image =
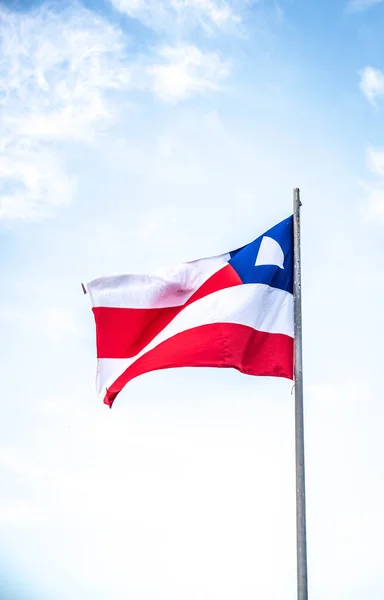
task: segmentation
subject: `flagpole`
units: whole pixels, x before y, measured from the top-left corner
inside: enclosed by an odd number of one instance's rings
[[[295,407],[295,438],[296,460],[296,514],[297,556],[297,600],[308,600],[307,555],[306,522],[305,479],[304,432],[303,387],[302,340],[302,314],[301,291],[301,255],[300,232],[300,191],[297,187],[293,192],[293,222],[294,244],[294,336],[295,340],[294,361]]]

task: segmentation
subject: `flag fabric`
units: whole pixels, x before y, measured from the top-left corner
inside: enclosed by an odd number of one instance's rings
[[[95,320],[98,365],[97,370],[97,389],[104,402],[111,407],[116,396],[131,379],[150,371],[179,367],[229,367],[250,375],[293,378],[293,218],[292,215],[246,246],[223,255],[198,260],[159,270],[152,275],[130,274],[98,278],[83,285],[91,298]]]

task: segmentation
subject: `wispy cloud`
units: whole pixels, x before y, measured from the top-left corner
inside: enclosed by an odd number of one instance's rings
[[[70,140],[90,143],[98,128],[112,122],[116,115],[109,94],[126,87],[129,82],[129,71],[125,63],[124,46],[120,32],[92,12],[78,6],[60,12],[44,9],[31,13],[14,13],[4,8],[0,10],[0,23],[2,34],[0,43],[1,153],[0,173],[2,198],[0,202],[0,218],[27,218],[45,216],[51,207],[68,203],[72,198],[75,187],[67,174],[56,143]]]
[[[375,104],[377,98],[384,96],[384,73],[379,69],[374,68],[370,66],[366,66],[361,74],[360,87],[362,92],[369,102]]]
[[[360,12],[368,9],[383,2],[383,0],[350,0],[348,4],[348,9],[353,12]]]
[[[127,52],[127,40],[122,31],[103,18],[79,5],[74,4],[62,11],[45,8],[29,13],[14,13],[6,9],[0,9],[0,25],[2,32],[0,44],[0,192],[0,218],[40,218],[49,215],[54,207],[66,204],[72,200],[76,188],[74,180],[66,173],[67,144],[93,144],[99,133],[119,121],[121,107],[129,90],[139,89],[152,92],[163,101],[181,101],[192,95],[218,89],[220,81],[228,75],[229,69],[216,53],[203,51],[192,45],[170,45],[148,50],[146,54],[139,57]],[[216,14],[213,3],[201,3],[217,21],[224,17],[223,6]]]
[[[233,3],[222,0],[110,0],[115,9],[141,22],[146,26],[157,31],[171,30],[184,25],[200,27],[210,34],[218,30],[237,31],[242,21],[240,14],[241,4],[249,6],[249,2],[237,2],[238,11],[234,10]]]
[[[378,177],[384,178],[384,150],[380,150],[370,147],[367,152],[367,160],[368,166],[371,172]]]
[[[368,183],[363,184],[368,197],[368,203],[367,214],[368,218],[380,217],[384,216],[384,149],[369,147],[367,150],[367,167],[374,177],[374,180]]]
[[[75,188],[75,182],[67,173],[61,159],[56,153],[45,148],[40,144],[32,141],[24,136],[14,138],[2,144],[0,159],[0,219],[8,218],[15,219],[33,219],[51,215],[52,208],[64,205],[71,201]]]
[[[384,149],[368,147],[366,157],[367,167],[373,176],[373,180],[369,182],[363,182],[362,184],[368,199],[368,204],[365,210],[366,216],[369,218],[379,217],[384,215]],[[379,69],[368,66],[361,72],[360,88],[367,100],[376,107],[377,100],[384,97],[384,73]]]
[[[218,90],[220,82],[229,75],[229,65],[221,60],[217,53],[205,53],[194,46],[188,45],[167,46],[159,49],[158,54],[161,62],[150,67],[148,71],[152,79],[153,91],[162,99],[166,101],[177,101],[182,100],[189,96],[207,91]]]
[[[5,120],[16,132],[38,137],[86,138],[91,135],[95,126],[102,121],[114,119],[113,110],[105,92],[125,88],[129,82],[130,74],[124,59],[124,45],[121,32],[90,11],[77,7],[60,13],[46,9],[34,14],[21,16],[10,12],[2,12],[2,53],[1,86],[6,96],[6,109],[12,101],[14,110],[6,113]]]

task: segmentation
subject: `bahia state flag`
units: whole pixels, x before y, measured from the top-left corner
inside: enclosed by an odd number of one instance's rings
[[[293,328],[293,217],[291,216],[242,248],[219,256],[202,259],[159,270],[153,274],[131,274],[102,277],[84,284],[92,303],[96,327],[97,353],[97,390],[104,402],[111,407],[117,395],[131,379],[149,371],[178,367],[219,367],[234,368],[248,375],[293,378],[294,335]]]

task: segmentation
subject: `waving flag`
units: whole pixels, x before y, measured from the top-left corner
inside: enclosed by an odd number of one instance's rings
[[[84,285],[90,296],[95,317],[98,361],[97,388],[105,403],[111,407],[116,396],[131,379],[149,371],[185,366],[230,367],[251,375],[293,378],[293,218],[289,217],[251,243],[235,251],[223,255],[199,260],[160,270],[152,275],[129,274],[98,278]]]

